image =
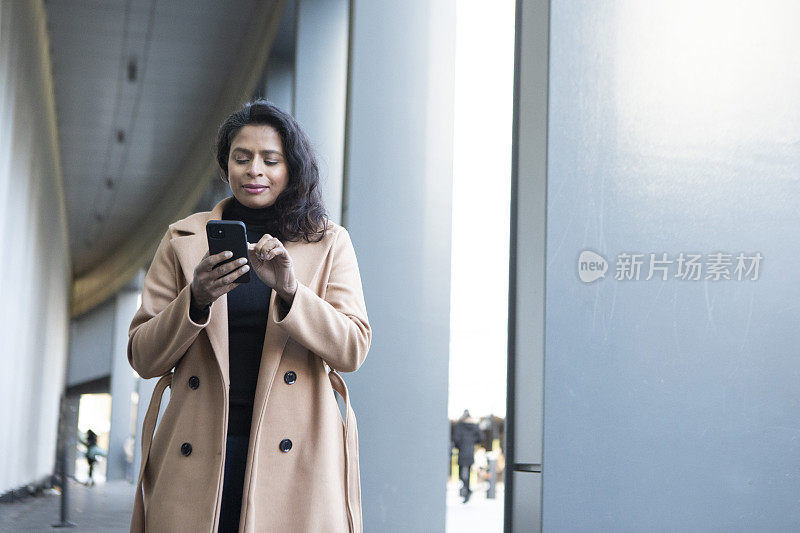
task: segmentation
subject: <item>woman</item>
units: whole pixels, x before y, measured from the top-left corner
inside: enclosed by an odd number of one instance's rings
[[[89,429],[86,435],[86,441],[80,440],[81,443],[86,447],[85,458],[87,459],[88,467],[88,478],[86,482],[87,487],[95,485],[93,477],[94,466],[97,461],[97,456],[106,457],[107,455],[103,449],[98,444],[97,435],[93,430]]]
[[[142,463],[130,531],[362,531],[356,423],[344,383],[336,371],[355,372],[367,355],[372,340],[355,252],[347,230],[324,217],[316,160],[309,140],[293,118],[263,99],[244,105],[221,125],[217,143],[217,161],[232,194],[208,212],[196,213],[170,225],[160,243],[144,282],[142,301],[129,329],[128,360],[143,378],[163,376],[156,387],[142,430]],[[205,224],[214,218],[244,221],[248,240],[248,264],[226,262],[224,252],[209,256]],[[171,387],[170,400],[154,437],[153,432],[162,393],[167,384]],[[332,389],[344,396],[346,417],[342,418]],[[249,283],[234,282],[253,265]]]

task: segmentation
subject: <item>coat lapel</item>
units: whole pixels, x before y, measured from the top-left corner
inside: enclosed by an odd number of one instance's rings
[[[208,251],[208,245],[205,227],[208,220],[221,220],[223,211],[233,197],[222,199],[210,212],[197,213],[173,224],[173,229],[183,234],[170,239],[185,278],[189,284],[193,281],[194,269]],[[210,310],[209,323],[204,329],[208,337],[227,389],[230,382],[229,371],[229,352],[227,294],[224,294],[213,303]],[[274,322],[273,313],[267,314],[267,324],[263,346],[259,382],[255,398],[256,402],[266,393],[278,367],[280,356],[288,339],[288,334]],[[276,303],[276,292],[271,290],[269,309],[272,309]],[[284,243],[291,255],[291,243]],[[269,354],[277,354],[279,357],[269,357]]]

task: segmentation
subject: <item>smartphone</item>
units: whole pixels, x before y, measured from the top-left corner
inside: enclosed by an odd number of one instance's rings
[[[235,280],[234,283],[248,283],[250,280],[250,272],[252,269],[248,255],[248,242],[246,236],[246,228],[244,223],[240,221],[228,220],[209,220],[206,226],[209,250],[209,255],[214,255],[226,250],[232,251],[234,255],[229,259],[224,260],[214,266],[215,267],[243,257],[248,260],[246,264],[250,265],[250,269]]]

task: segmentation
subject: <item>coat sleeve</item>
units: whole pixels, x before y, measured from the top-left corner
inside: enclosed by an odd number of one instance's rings
[[[160,242],[151,265],[145,278],[142,293],[141,304],[130,324],[127,354],[130,365],[143,378],[157,377],[170,371],[175,365],[208,322],[209,317],[202,323],[196,323],[190,317],[189,312],[191,293],[189,283],[179,290],[177,282],[175,253],[172,249],[168,230]]]
[[[370,347],[372,334],[368,319],[359,270],[355,253],[349,234],[343,227],[336,235],[331,252],[331,267],[324,300],[311,289],[298,281],[298,287],[292,303],[288,309],[283,305],[275,305],[272,310],[276,324],[285,329],[289,336],[326,361],[331,368],[344,372],[355,372],[362,364]]]

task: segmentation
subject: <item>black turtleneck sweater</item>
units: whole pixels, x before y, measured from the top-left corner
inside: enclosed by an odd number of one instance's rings
[[[250,431],[253,405],[265,335],[271,289],[250,269],[250,282],[240,284],[227,293],[229,348],[229,371],[230,379],[228,435],[249,435]],[[266,232],[278,238],[276,213],[272,206],[258,209],[244,206],[234,197],[222,214],[222,220],[238,220],[244,222],[248,243],[257,243]],[[204,322],[208,314],[193,308],[191,317],[198,322]]]

